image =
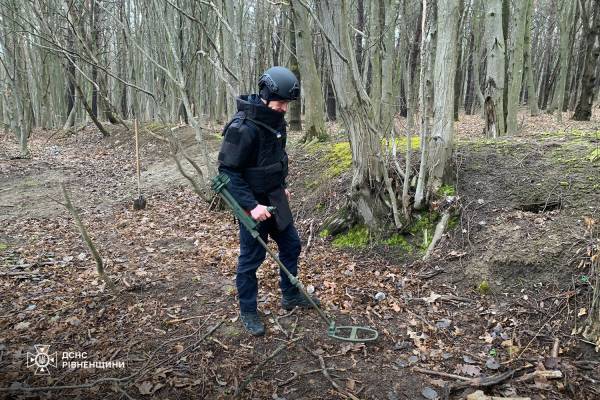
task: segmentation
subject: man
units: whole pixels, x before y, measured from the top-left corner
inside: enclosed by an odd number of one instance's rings
[[[278,245],[280,259],[292,274],[296,276],[301,243],[294,225],[289,203],[290,192],[286,188],[286,179],[288,171],[288,160],[286,152],[286,122],[284,118],[289,102],[297,99],[300,93],[299,82],[293,73],[284,67],[277,66],[268,69],[258,80],[259,94],[243,95],[237,99],[238,111],[223,130],[224,137],[219,157],[219,172],[224,173],[232,179],[227,188],[240,205],[257,221],[261,222],[258,228],[261,237],[266,243],[269,235]],[[240,307],[240,320],[251,335],[259,336],[265,333],[264,325],[257,312],[257,300],[258,286],[256,271],[265,259],[266,251],[250,234],[240,223],[240,252],[237,269],[236,282]],[[311,304],[291,283],[284,273],[280,270],[280,286],[282,293],[282,307],[287,310],[298,307],[309,308]],[[268,211],[267,206],[277,207],[273,214]]]

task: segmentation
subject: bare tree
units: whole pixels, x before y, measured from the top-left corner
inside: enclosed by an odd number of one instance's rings
[[[293,11],[296,45],[296,53],[300,61],[299,66],[302,78],[302,88],[305,107],[305,135],[302,141],[310,141],[316,139],[322,141],[327,139],[328,135],[325,128],[325,113],[324,98],[321,89],[321,81],[317,71],[313,49],[312,32],[309,22],[308,13],[304,6],[297,0],[291,0]]]
[[[506,127],[507,134],[514,135],[517,131],[517,117],[522,83],[524,59],[524,44],[526,24],[528,8],[528,2],[515,2],[513,5],[513,11],[511,15],[510,56],[507,70],[508,74],[507,112]]]
[[[327,54],[331,72],[331,79],[342,121],[347,128],[352,154],[352,180],[350,190],[352,209],[358,212],[359,218],[370,227],[378,229],[387,212],[386,200],[391,205],[396,226],[402,226],[397,206],[397,200],[390,183],[387,167],[383,160],[378,127],[371,118],[374,114],[373,102],[366,92],[351,43],[347,24],[349,3],[345,0],[327,0],[319,2],[319,20],[328,43]]]
[[[600,0],[592,0],[588,10],[583,0],[580,0],[581,15],[585,40],[585,53],[581,53],[580,57],[585,57],[585,61],[583,73],[581,79],[581,93],[577,103],[573,117],[574,120],[590,120],[593,100],[593,93],[595,85],[595,69],[597,60],[600,53],[600,47],[596,44],[596,40],[600,32]]]
[[[486,24],[485,40],[487,59],[486,74],[484,94],[484,112],[485,126],[484,131],[486,135],[495,138],[505,133],[504,116],[505,57],[505,51],[503,27],[502,22],[502,0],[490,0],[485,2]]]
[[[453,111],[455,70],[456,66],[457,52],[456,36],[458,27],[459,15],[459,0],[449,0],[447,1],[438,1],[437,30],[438,34],[434,72],[434,92],[433,121],[428,162],[429,177],[427,183],[428,198],[440,188],[446,175],[453,147],[454,125]]]

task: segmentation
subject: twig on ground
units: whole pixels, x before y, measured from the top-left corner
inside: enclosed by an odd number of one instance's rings
[[[447,211],[444,212],[440,221],[437,225],[432,239],[429,245],[423,258],[424,261],[430,257],[438,242],[441,238],[446,228],[451,214]]]
[[[278,387],[280,387],[284,386],[288,384],[297,378],[301,376],[303,376],[322,372],[322,369],[318,368],[320,369],[315,369],[300,373],[294,372],[296,371],[291,371],[292,375],[292,377],[291,377],[286,380],[279,383],[278,382]],[[327,370],[335,371],[333,370],[341,371],[345,371],[345,369],[343,370],[339,370],[332,368],[327,368]]]
[[[203,315],[196,315],[198,316],[187,317],[183,318],[173,319],[166,321],[167,324],[171,324],[179,322],[182,322],[195,319],[201,318],[205,318],[205,316]]]
[[[487,377],[483,377],[473,378],[469,381],[461,382],[450,386],[449,390],[451,392],[469,387],[490,387],[503,382],[508,379],[512,378],[514,374],[523,369],[533,367],[529,363],[527,366],[516,369],[512,369],[505,372],[494,375]]]
[[[532,343],[540,333],[543,328],[559,314],[561,313],[568,304],[568,302],[554,314],[547,319],[540,327],[536,333],[523,349],[516,358],[508,361],[509,362],[511,362],[519,360]]]
[[[313,230],[314,220],[311,220],[311,222],[309,228],[309,235],[307,243],[305,250],[305,256],[308,255],[309,252],[312,244]]]
[[[67,202],[64,205],[73,217],[83,239],[90,251],[96,263],[96,267],[97,273],[111,291],[116,292],[116,287],[114,283],[104,271],[104,264],[102,259],[93,242],[89,236],[85,227],[79,215],[72,204],[69,194],[64,184],[61,181],[60,186],[64,199]]]
[[[449,391],[451,392],[469,387],[490,387],[502,382],[514,376],[514,374],[521,370],[532,367],[533,365],[529,364],[525,366],[517,369],[512,369],[502,373],[486,377],[470,378],[458,375],[437,371],[430,370],[417,367],[412,368],[413,371],[422,373],[450,378],[463,381],[449,386]]]
[[[542,377],[548,379],[556,379],[564,377],[560,370],[537,370],[530,373],[524,375],[515,379],[516,382],[525,382],[533,379],[537,377]]]
[[[419,372],[430,375],[439,376],[466,381],[470,381],[473,379],[471,378],[470,378],[454,374],[437,371],[430,370],[418,367],[413,367],[412,370],[418,372]]]
[[[310,352],[317,357],[318,357],[321,368],[321,371],[323,375],[339,393],[341,395],[346,398],[350,398],[354,400],[359,400],[357,397],[350,393],[345,392],[335,381],[330,375],[327,368],[324,360],[322,356],[313,352]]]
[[[246,378],[236,389],[235,394],[235,398],[240,398],[241,394],[242,394],[246,387],[254,377],[258,371],[262,369],[267,362],[272,359],[285,349],[290,345],[301,339],[303,337],[296,337],[279,346],[266,358],[262,361],[255,368]]]

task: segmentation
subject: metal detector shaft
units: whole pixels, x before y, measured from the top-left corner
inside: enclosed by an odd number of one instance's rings
[[[278,257],[267,245],[259,235],[256,239],[266,250],[272,257],[278,265],[284,272],[287,276],[290,281],[304,296],[308,300],[312,306],[319,314],[322,319],[328,324],[328,325],[332,323],[322,310],[318,307],[314,301],[306,291],[303,285],[296,276],[292,275]]]

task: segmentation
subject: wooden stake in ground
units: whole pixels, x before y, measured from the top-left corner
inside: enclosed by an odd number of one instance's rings
[[[86,229],[72,203],[69,194],[62,182],[60,186],[66,203],[64,205],[72,215],[78,227],[84,241],[88,247],[96,263],[96,267],[98,274],[106,283],[110,290],[116,291],[116,288],[114,284],[106,274],[104,270],[103,261],[94,244],[88,234]]]
[[[139,153],[138,132],[137,119],[134,119],[134,133],[135,139],[136,161],[137,180],[138,192],[138,198],[134,200],[133,206],[134,210],[140,210],[146,208],[146,202],[145,198],[141,195],[141,179],[140,168]]]

